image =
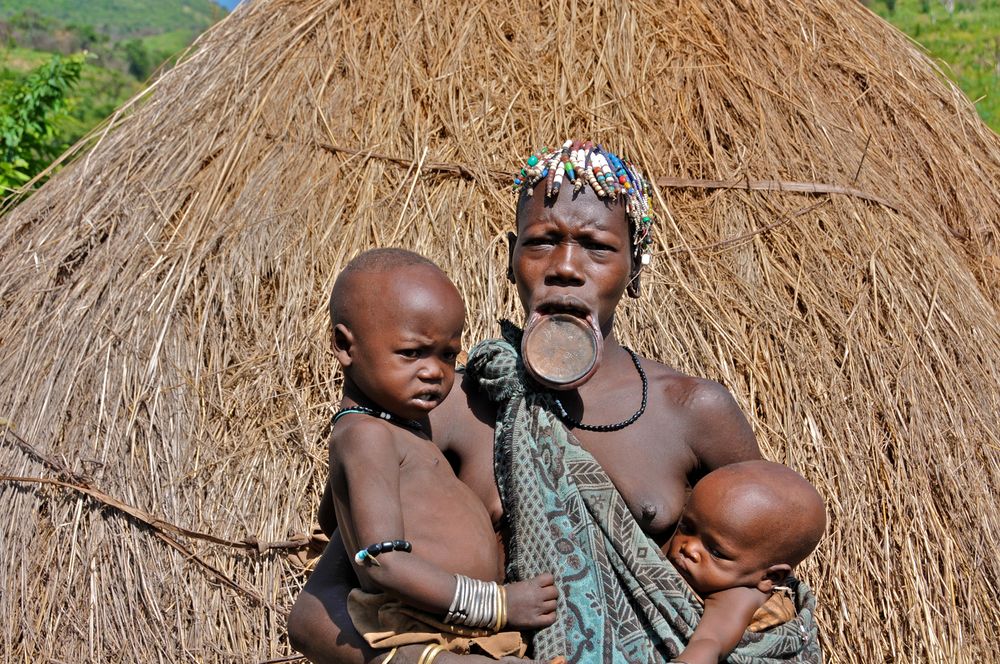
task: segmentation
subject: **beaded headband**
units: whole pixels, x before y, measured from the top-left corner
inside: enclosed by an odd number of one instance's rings
[[[636,256],[644,266],[650,262],[652,240],[651,231],[653,220],[650,196],[651,188],[641,173],[632,163],[589,141],[581,142],[567,140],[560,150],[550,151],[544,147],[527,158],[526,163],[514,177],[513,191],[531,196],[536,185],[545,179],[545,197],[557,197],[565,177],[573,185],[574,191],[579,191],[587,184],[600,198],[615,200],[620,196],[625,196],[626,215],[633,230],[632,244]]]

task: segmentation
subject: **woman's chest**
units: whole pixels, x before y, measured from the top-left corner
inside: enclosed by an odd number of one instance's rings
[[[581,445],[592,455],[621,495],[633,516],[644,531],[660,544],[669,539],[683,509],[687,493],[687,478],[693,463],[689,450],[678,442],[666,441],[661,438],[651,444],[643,438],[619,436],[605,433],[581,435]],[[469,447],[457,464],[459,477],[483,502],[496,528],[499,524],[504,513],[494,474],[494,459],[491,440],[488,445]],[[561,468],[551,468],[557,475],[566,471]],[[489,452],[482,454],[471,454],[473,450]]]
[[[688,488],[688,477],[696,462],[688,446],[679,438],[673,438],[661,431],[655,432],[637,427],[631,431],[627,428],[616,432],[599,432],[579,431],[575,432],[582,447],[592,455],[621,495],[633,516],[644,531],[660,544],[671,536],[685,504]]]
[[[628,463],[621,455],[596,453],[594,456],[624,500],[634,518],[642,529],[658,543],[662,544],[671,536],[683,509],[687,492],[686,473],[661,459],[649,458],[637,463]]]

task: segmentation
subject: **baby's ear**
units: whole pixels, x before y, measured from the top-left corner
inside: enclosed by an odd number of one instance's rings
[[[333,327],[332,347],[335,357],[342,367],[347,367],[351,365],[353,348],[354,346],[352,333],[346,325],[339,323]]]
[[[774,591],[775,586],[783,584],[791,572],[791,565],[782,563],[771,566],[764,570],[764,574],[757,585],[757,589],[763,593],[768,594]]]

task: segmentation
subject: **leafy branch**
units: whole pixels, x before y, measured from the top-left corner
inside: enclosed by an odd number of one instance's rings
[[[46,167],[65,147],[57,137],[57,123],[66,114],[68,107],[68,93],[79,80],[84,56],[76,55],[67,57],[56,55],[47,63],[35,69],[22,78],[8,82],[0,90],[0,193],[0,198],[4,199]]]

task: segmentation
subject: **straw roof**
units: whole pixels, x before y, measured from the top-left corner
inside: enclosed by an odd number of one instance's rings
[[[340,265],[370,246],[405,245],[436,259],[457,281],[471,313],[466,343],[496,334],[496,317],[520,314],[504,276],[504,235],[514,220],[506,173],[533,148],[566,136],[592,137],[632,156],[658,183],[657,255],[644,280],[644,298],[623,306],[622,337],[649,356],[728,385],[750,418],[767,456],[798,468],[819,486],[833,513],[830,533],[802,572],[818,591],[824,643],[831,661],[986,661],[999,641],[997,514],[1000,354],[1000,141],[919,49],[853,0],[754,3],[743,0],[470,3],[307,0],[251,0],[210,31],[183,60],[76,151],[76,161],[0,222],[0,417],[11,424],[0,443],[0,498],[9,517],[0,524],[0,655],[11,661],[244,661],[288,656],[284,618],[305,577],[285,554],[310,528],[325,474],[325,427],[339,388],[329,348],[324,301]]]

